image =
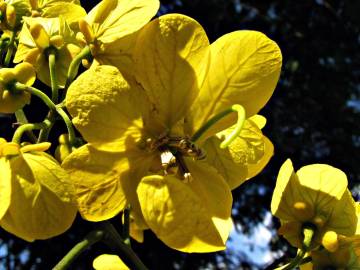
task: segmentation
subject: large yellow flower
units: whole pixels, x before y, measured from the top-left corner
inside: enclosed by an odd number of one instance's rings
[[[134,46],[136,37],[134,33],[142,27],[154,17],[159,8],[160,4],[158,0],[102,0],[98,5],[94,7],[84,19],[79,24],[82,34],[77,37],[90,47],[92,55],[96,64],[108,64],[116,66],[123,72],[129,72],[133,69],[132,54],[132,50]]]
[[[68,175],[52,157],[44,152],[51,144],[45,143],[34,145],[28,145],[21,148],[18,144],[7,142],[0,137],[0,226],[6,230],[25,240],[30,241],[38,239],[46,239],[61,234],[69,228],[73,222],[77,211],[76,206],[72,198],[73,188],[68,182]]]
[[[73,32],[69,27],[64,18],[36,18],[24,17],[24,24],[19,35],[19,43],[17,51],[13,62],[18,63],[22,61],[31,63],[35,67],[38,77],[38,79],[49,86],[51,86],[50,74],[49,67],[48,50],[51,49],[56,51],[56,62],[55,67],[58,83],[60,87],[64,86],[66,81],[68,68],[73,58],[78,54],[80,50]]]
[[[323,164],[316,164],[305,166],[295,173],[291,161],[287,160],[280,169],[272,199],[271,206],[272,213],[281,220],[282,225],[279,231],[293,246],[301,248],[302,238],[302,226],[312,224],[315,229],[314,239],[312,243],[312,248],[315,248],[321,244],[324,236],[327,232],[333,232],[340,235],[349,236],[354,235],[357,225],[356,206],[351,194],[347,188],[347,177],[342,171],[331,166]]]
[[[231,190],[259,171],[271,156],[272,146],[260,131],[265,122],[263,118],[255,115],[266,102],[275,88],[281,65],[281,53],[276,44],[261,33],[250,31],[238,31],[222,37],[211,46],[203,29],[195,20],[182,15],[174,14],[160,17],[144,27],[139,34],[135,51],[136,73],[137,83],[125,77],[113,66],[99,66],[83,73],[70,86],[66,99],[66,105],[75,125],[89,144],[78,149],[65,159],[63,166],[69,171],[76,186],[76,193],[80,212],[85,219],[96,221],[112,218],[130,202],[137,227],[141,229],[149,227],[163,241],[172,248],[188,252],[208,252],[224,249],[232,224],[230,216],[232,200]],[[220,149],[219,144],[230,131],[216,132],[232,127],[237,120],[231,117],[225,118],[214,128],[209,130],[202,136],[197,136],[199,145],[194,138],[200,128],[212,117],[237,103],[243,104],[249,117],[244,124],[242,132],[227,149]],[[240,171],[239,179],[236,179],[236,170]],[[200,111],[207,112],[204,119]],[[224,158],[216,158],[219,152]],[[207,159],[204,150],[209,150]]]

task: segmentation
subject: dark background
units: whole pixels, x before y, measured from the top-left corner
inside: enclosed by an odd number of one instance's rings
[[[261,112],[269,120],[264,132],[275,144],[275,155],[264,171],[258,176],[234,191],[234,220],[239,233],[247,235],[254,233],[254,228],[262,223],[269,210],[271,196],[278,170],[287,157],[292,158],[295,168],[312,163],[327,163],[343,170],[348,176],[353,195],[357,198],[359,192],[360,102],[360,83],[359,23],[360,1],[328,1],[316,0],[289,1],[191,0],[164,0],[159,14],[174,12],[182,13],[193,17],[203,25],[211,42],[225,33],[241,29],[249,29],[262,31],[279,44],[283,54],[283,66],[281,78],[273,97]],[[72,228],[66,234],[46,241],[24,242],[0,229],[0,269],[51,269],[64,254],[88,232],[92,229],[92,225],[78,218]],[[256,262],[256,257],[241,252],[243,243],[238,243],[237,253],[223,252],[208,254],[185,254],[167,248],[150,231],[145,236],[145,243],[141,245],[133,243],[133,248],[150,269],[247,269],[266,268]],[[110,251],[103,244],[97,244],[78,258],[72,269],[91,269],[92,260],[99,254]],[[284,253],[284,257],[278,261],[284,261],[287,256],[292,256],[295,251],[287,246],[285,241],[274,236],[269,246],[269,252],[273,252],[275,259]],[[11,133],[11,124],[16,120],[7,116],[0,116],[0,134],[8,138]],[[25,108],[31,120],[42,119],[44,115],[30,108]],[[81,1],[88,10],[99,1]],[[275,218],[268,228],[274,231],[279,226]],[[118,217],[113,224],[120,224]]]

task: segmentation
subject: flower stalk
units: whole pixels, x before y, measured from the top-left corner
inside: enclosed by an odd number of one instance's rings
[[[40,98],[50,109],[50,110],[55,111],[60,115],[66,125],[69,136],[69,140],[71,145],[75,145],[76,143],[76,138],[74,129],[72,125],[72,123],[69,117],[62,108],[56,106],[50,98],[45,94],[41,91],[33,87],[29,86],[16,82],[12,85],[12,87],[11,88],[16,91],[25,91],[30,93]],[[51,119],[50,122],[52,122]]]
[[[88,248],[94,244],[102,240],[105,234],[104,231],[100,230],[97,230],[90,232],[84,239],[73,247],[59,262],[53,269],[56,270],[63,270],[68,269],[77,257]]]

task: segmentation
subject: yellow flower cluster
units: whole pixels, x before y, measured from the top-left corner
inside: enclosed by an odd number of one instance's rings
[[[204,30],[198,22],[181,14],[164,15],[152,20],[160,6],[159,0],[103,0],[87,14],[78,0],[0,0],[0,27],[3,33],[0,39],[0,50],[7,49],[0,53],[0,61],[8,67],[12,57],[16,67],[0,69],[0,113],[22,113],[21,108],[30,103],[31,93],[40,97],[50,109],[48,117],[41,123],[32,124],[24,122],[15,133],[12,143],[0,138],[0,227],[26,240],[45,239],[62,233],[70,227],[78,210],[84,219],[95,222],[109,219],[119,214],[130,206],[130,235],[139,242],[143,241],[143,230],[150,229],[169,247],[185,252],[210,252],[224,249],[231,229],[232,190],[259,173],[266,166],[274,151],[272,143],[262,132],[267,120],[258,114],[271,97],[280,75],[282,56],[277,44],[258,31],[237,31],[224,35],[211,44]],[[312,262],[300,267],[315,269],[330,267],[353,269],[360,267],[360,237],[359,206],[355,203],[347,186],[347,178],[343,172],[329,165],[319,164],[305,166],[295,173],[291,161],[287,160],[281,167],[272,199],[271,212],[281,220],[279,232],[293,245],[312,258]],[[50,146],[46,138],[55,122],[55,111],[63,118],[69,133],[60,137],[55,155],[58,161],[45,152]],[[123,269],[128,269],[116,256],[103,255],[94,260],[94,268],[103,269],[114,266]],[[20,144],[21,132],[41,129],[34,144]],[[37,78],[52,89],[51,99],[45,92],[31,87]],[[76,145],[73,124],[86,142],[81,146]],[[312,231],[311,241],[305,245],[305,228]],[[77,77],[80,62],[88,69]],[[64,105],[72,118],[72,123],[63,109]]]
[[[186,252],[210,252],[224,249],[232,226],[231,214],[232,200],[231,191],[263,170],[275,151],[271,142],[262,132],[267,120],[258,114],[271,97],[279,78],[282,61],[281,52],[276,43],[260,32],[252,31],[237,31],[224,35],[211,44],[204,30],[198,22],[182,14],[170,14],[151,20],[156,14],[160,5],[158,0],[103,0],[87,14],[77,0],[5,0],[0,2],[2,39],[7,49],[5,64],[13,55],[17,67],[0,69],[0,112],[7,113],[19,112],[30,100],[31,93],[43,99],[50,109],[49,116],[41,123],[26,126],[27,130],[39,129],[38,144],[20,146],[19,136],[14,136],[13,142],[0,141],[0,193],[0,226],[26,240],[43,239],[62,233],[71,225],[77,209],[84,219],[95,222],[109,219],[117,215],[130,205],[131,209],[130,235],[139,241],[143,240],[142,230],[150,229],[169,247]],[[334,218],[333,210],[349,203],[351,197],[344,187],[333,187],[327,182],[321,194],[315,191],[304,198],[290,197],[296,201],[281,200],[288,183],[299,181],[287,166],[281,174],[282,183],[275,191],[272,209],[284,222],[280,231],[297,247],[301,241],[301,223],[310,221],[320,228],[317,238],[318,246],[326,232],[333,231],[340,235],[350,236],[355,233],[357,219],[350,211],[341,213],[345,218]],[[55,122],[54,112],[60,113],[70,133],[60,138],[56,156],[61,165],[45,151],[50,146],[43,141]],[[51,98],[44,92],[31,87],[36,78],[53,89]],[[86,143],[75,150],[73,123]],[[325,210],[313,204],[324,195]],[[81,60],[88,69],[77,77],[78,69]],[[71,124],[66,113],[61,109],[65,106],[72,118]],[[342,175],[323,165],[321,169]],[[305,175],[314,173],[313,169],[302,171]],[[348,222],[354,226],[344,228],[342,222]],[[63,95],[58,95],[59,88]]]

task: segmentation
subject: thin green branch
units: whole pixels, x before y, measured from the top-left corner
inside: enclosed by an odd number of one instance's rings
[[[69,136],[69,140],[71,145],[76,145],[76,138],[74,129],[72,125],[72,123],[69,117],[61,107],[57,107],[48,96],[41,91],[39,89],[16,82],[16,83],[12,84],[9,88],[15,91],[25,91],[30,93],[40,98],[50,109],[50,110],[55,111],[61,116],[67,128],[67,129]]]
[[[13,30],[11,34],[9,43],[8,44],[7,51],[4,62],[4,66],[8,67],[10,63],[11,58],[13,54],[14,48],[14,44],[16,36],[16,30]]]
[[[51,83],[52,95],[52,101],[55,103],[59,102],[58,101],[58,92],[59,88],[58,83],[56,72],[56,50],[55,48],[51,48],[48,52],[49,52],[48,59],[49,57],[49,66]]]
[[[69,268],[76,258],[82,254],[85,250],[94,244],[102,240],[105,234],[104,231],[100,230],[96,230],[91,232],[84,238],[84,239],[73,247],[59,262],[53,269],[54,270],[64,270]]]
[[[19,124],[27,124],[28,122],[27,118],[23,110],[21,109],[20,109],[16,111],[15,114],[16,119]],[[29,138],[32,143],[36,143],[37,141],[37,139],[35,135],[32,131],[33,130],[28,130],[30,131],[25,131],[26,134]]]
[[[103,239],[105,243],[106,243],[116,251],[127,265],[130,269],[137,270],[148,270],[148,269],[142,262],[134,252],[129,245],[127,245],[119,234],[110,222],[106,221],[101,224],[103,228],[107,233],[107,237]]]
[[[69,86],[76,76],[77,75],[79,66],[82,60],[90,56],[91,56],[91,52],[90,47],[87,46],[82,49],[82,50],[72,61],[70,65],[68,70],[66,83],[65,86],[65,91]]]
[[[44,122],[38,123],[30,123],[24,124],[18,127],[15,132],[12,139],[12,142],[19,144],[21,143],[21,139],[24,132],[33,130],[47,128],[50,123],[49,121],[45,120]]]

